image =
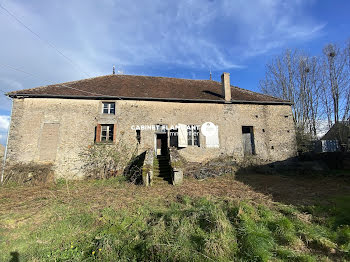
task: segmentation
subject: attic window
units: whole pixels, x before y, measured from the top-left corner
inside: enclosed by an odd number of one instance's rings
[[[103,105],[103,109],[102,107],[103,114],[115,114],[115,103],[113,102],[104,102],[102,103]]]

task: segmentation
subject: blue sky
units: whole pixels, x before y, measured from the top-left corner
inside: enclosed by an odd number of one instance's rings
[[[55,45],[58,49],[81,67],[75,67],[53,49],[32,34],[7,14],[0,8],[0,90],[7,91],[33,87],[47,84],[86,78],[85,72],[91,76],[110,74],[114,65],[125,74],[130,74],[202,79],[208,79],[210,68],[213,74],[213,79],[219,81],[222,72],[230,72],[232,84],[255,91],[259,91],[258,83],[264,76],[265,64],[286,48],[300,48],[312,55],[319,54],[325,44],[330,42],[341,43],[350,38],[350,19],[348,14],[350,10],[350,1],[338,1],[292,0],[288,1],[268,0],[253,1],[213,0],[145,0],[139,1],[83,0],[0,0],[0,4],[11,12],[44,39]],[[0,142],[4,144],[11,102],[3,96],[0,99]],[[5,65],[21,69],[37,76],[37,79],[3,66]]]

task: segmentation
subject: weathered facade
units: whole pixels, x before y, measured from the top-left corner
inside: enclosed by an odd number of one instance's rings
[[[66,95],[57,93],[54,88],[38,88],[19,91],[8,94],[13,98],[13,105],[7,156],[7,163],[26,162],[53,162],[57,177],[79,178],[83,176],[81,152],[91,144],[110,141],[116,143],[122,139],[131,145],[138,144],[139,152],[152,148],[160,155],[163,147],[175,146],[179,148],[180,154],[190,161],[201,162],[225,154],[232,155],[241,160],[246,155],[254,155],[260,159],[268,161],[278,161],[290,158],[296,155],[295,134],[290,103],[257,93],[257,102],[253,98],[256,93],[250,92],[253,100],[235,100],[235,87],[229,85],[229,79],[224,74],[222,84],[214,81],[209,81],[213,86],[213,90],[204,90],[217,98],[212,100],[206,99],[164,97],[158,98],[146,96],[141,97],[136,93],[137,97],[108,94],[104,90],[86,91],[82,82],[78,88],[73,84],[78,82],[64,84]],[[207,122],[213,123],[216,128],[211,137],[205,136],[200,128]],[[168,126],[167,130],[154,130],[153,125]],[[82,91],[80,95],[68,93],[71,91],[76,92]],[[249,92],[239,88],[238,92]],[[176,92],[176,85],[171,87]],[[91,92],[90,96],[82,94]],[[190,82],[195,80],[185,80]]]

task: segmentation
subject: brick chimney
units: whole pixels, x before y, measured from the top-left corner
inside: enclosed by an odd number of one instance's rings
[[[225,101],[231,101],[231,95],[230,78],[230,74],[226,72],[225,72],[221,75],[222,91],[223,96],[225,99]]]

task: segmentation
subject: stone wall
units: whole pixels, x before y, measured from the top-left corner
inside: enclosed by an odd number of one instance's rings
[[[14,99],[14,102],[8,148],[7,162],[28,162],[33,161],[42,162],[43,156],[39,153],[43,139],[44,128],[48,124],[55,124],[59,126],[57,143],[52,143],[51,147],[46,150],[49,155],[55,157],[54,164],[57,177],[78,178],[84,176],[81,169],[82,161],[79,153],[94,142],[96,124],[116,124],[117,132],[117,141],[123,140],[128,142],[132,147],[137,144],[136,131],[131,129],[132,126],[159,124],[176,125],[180,123],[190,125],[201,125],[205,122],[212,122],[219,127],[220,148],[205,148],[205,137],[200,133],[201,147],[191,146],[178,150],[188,161],[201,162],[226,153],[243,159],[242,126],[253,126],[256,154],[259,158],[269,161],[277,161],[287,159],[296,155],[295,134],[292,116],[291,107],[286,105],[219,104],[141,101],[121,100],[114,101],[116,105],[116,115],[102,115],[101,101],[97,100],[67,99],[26,98],[24,99]],[[142,130],[139,152],[154,147],[155,139],[154,131],[148,130]]]

